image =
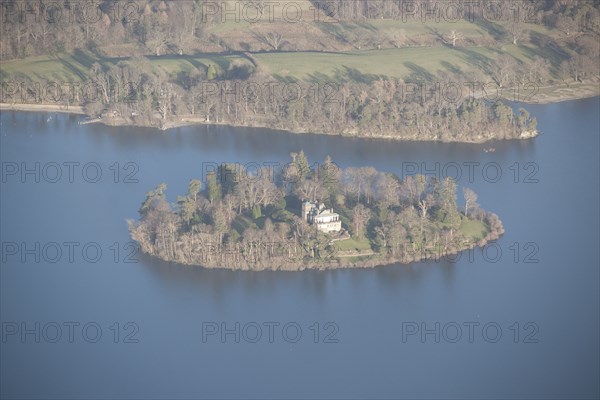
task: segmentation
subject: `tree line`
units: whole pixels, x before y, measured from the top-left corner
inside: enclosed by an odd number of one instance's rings
[[[72,51],[76,49],[97,49],[103,46],[128,45],[128,51],[140,55],[184,54],[201,51],[249,50],[240,43],[228,41],[210,29],[229,21],[223,18],[228,9],[236,9],[234,2],[193,0],[178,1],[142,0],[123,2],[104,0],[83,3],[42,0],[23,2],[12,0],[1,0],[0,5],[2,15],[0,57],[4,60],[21,57]],[[560,0],[480,1],[457,0],[452,2],[452,14],[443,8],[445,3],[432,0],[406,1],[398,0],[310,0],[314,9],[322,15],[318,18],[311,14],[309,22],[333,19],[342,23],[360,23],[386,19],[422,22],[450,19],[458,12],[459,20],[471,21],[490,29],[490,35],[481,38],[467,37],[458,28],[444,36],[433,32],[425,38],[408,34],[401,26],[377,30],[361,29],[343,30],[329,39],[360,48],[404,47],[411,44],[448,45],[463,41],[470,45],[487,45],[507,43],[517,44],[528,35],[525,23],[543,26],[560,34],[554,39],[575,44],[580,36],[600,33],[599,2],[584,0],[564,1]],[[260,19],[252,31],[258,49],[280,50],[288,46],[287,50],[316,50],[315,43],[286,40],[286,31],[269,29],[270,19]],[[253,13],[266,13],[272,5],[264,0],[244,1],[236,5],[252,4]],[[237,18],[244,18],[243,12],[237,8]],[[281,20],[283,15],[276,14],[276,20]],[[496,27],[489,27],[487,23],[493,23]]]

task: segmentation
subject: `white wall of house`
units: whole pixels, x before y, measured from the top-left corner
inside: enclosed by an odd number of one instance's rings
[[[334,209],[327,209],[321,208],[320,215],[319,214],[319,210],[315,204],[306,201],[302,206],[302,211],[303,217],[308,222],[316,225],[318,230],[327,233],[334,232],[338,232],[342,230],[341,221],[339,215],[332,210]]]
[[[314,221],[317,223],[325,223],[334,222],[339,220],[339,216],[336,214],[332,215],[320,216],[315,216]]]
[[[321,231],[326,233],[333,232],[339,232],[341,229],[341,221],[336,221],[338,222],[321,223],[317,224],[317,229]]]

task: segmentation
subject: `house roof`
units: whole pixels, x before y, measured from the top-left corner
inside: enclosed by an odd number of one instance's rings
[[[328,217],[339,216],[339,214],[330,212],[328,210],[317,215],[317,217]]]

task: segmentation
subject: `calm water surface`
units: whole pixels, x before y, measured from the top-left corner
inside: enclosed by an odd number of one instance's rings
[[[308,397],[369,398],[595,398],[599,396],[599,98],[557,104],[526,107],[537,117],[543,135],[531,141],[494,143],[495,152],[483,152],[489,145],[394,143],[222,127],[189,127],[163,133],[148,129],[77,125],[80,117],[38,113],[2,112],[0,142],[4,177],[1,188],[1,316],[3,332],[1,359],[1,394],[3,398],[303,398]],[[170,200],[185,192],[189,179],[202,176],[203,162],[286,163],[290,152],[303,149],[314,163],[329,155],[342,167],[367,165],[404,175],[417,168],[453,175],[461,165],[459,184],[477,190],[480,205],[499,214],[508,232],[485,255],[478,251],[457,260],[390,266],[369,270],[307,271],[299,273],[269,272],[237,272],[184,267],[137,255],[127,264],[129,239],[125,219],[134,218],[145,193],[159,182],[168,182]],[[100,167],[103,175],[96,184],[84,181],[80,171],[86,162]],[[35,175],[10,175],[10,168],[33,167],[40,162],[40,183],[35,183]],[[204,336],[209,328],[223,324],[234,333]],[[79,162],[70,184],[66,163]],[[77,242],[71,263],[65,242]],[[63,165],[61,178],[53,184],[56,173],[53,162]],[[25,250],[34,248],[40,243],[39,262]],[[56,243],[64,250],[60,257],[49,243]],[[86,177],[93,180],[96,170],[90,167]],[[128,174],[139,182],[123,183]],[[256,337],[256,325],[262,326],[262,337]],[[270,342],[268,323],[275,324]],[[234,324],[240,323],[238,344]],[[86,261],[81,248],[88,243]],[[57,324],[63,336],[55,337]],[[285,337],[281,328],[289,323]]]

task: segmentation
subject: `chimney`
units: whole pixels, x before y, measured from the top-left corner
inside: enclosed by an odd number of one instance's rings
[[[312,204],[310,202],[306,201],[302,203],[302,217],[305,221],[309,222],[308,220],[308,216],[312,208]]]

